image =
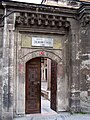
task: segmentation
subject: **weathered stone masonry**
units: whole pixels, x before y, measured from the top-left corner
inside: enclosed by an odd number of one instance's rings
[[[58,93],[57,104],[57,112],[64,110],[72,112],[86,112],[90,113],[90,12],[89,7],[90,9],[90,3],[85,2],[80,4],[77,8],[58,7],[54,6],[42,5],[31,4],[15,2],[0,2],[0,12],[1,10],[0,17],[0,119],[4,120],[12,120],[16,116],[21,115],[25,115],[25,106],[23,106],[25,103],[25,89],[24,91],[25,83],[25,63],[29,60],[36,57],[40,56],[38,51],[44,51],[45,53],[44,57],[48,57],[52,59],[57,61],[58,65],[58,70],[60,70],[59,66],[62,66],[62,74],[64,70],[64,73],[61,78],[58,73],[58,88],[57,95]],[[31,37],[36,36],[42,36],[47,37],[52,37],[55,39],[54,44],[54,48],[33,48],[31,45]],[[22,90],[22,93],[20,93],[20,89]],[[19,84],[21,89],[18,88]],[[22,70],[18,69],[22,67]],[[62,104],[65,103],[65,106]],[[64,86],[63,88],[60,86]]]
[[[81,45],[79,53],[80,55],[79,54],[80,62],[80,92],[81,90],[80,95],[80,99],[81,109],[82,111],[86,111],[89,112],[90,110],[90,104],[89,106],[90,102],[90,16],[89,11],[88,7],[89,9],[89,4],[83,4],[80,10],[80,13],[82,8],[82,14],[80,16],[80,45]],[[85,8],[85,12],[84,10]]]
[[[2,59],[3,47],[3,40],[2,42],[3,36],[3,26],[2,22],[0,22],[0,120],[1,120],[2,112],[2,61],[3,63]],[[4,10],[0,9],[0,21],[1,21],[3,20],[1,19],[3,15],[3,11]],[[1,8],[1,7],[0,6],[0,8]]]

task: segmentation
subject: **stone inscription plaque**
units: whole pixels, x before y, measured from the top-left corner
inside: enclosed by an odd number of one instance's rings
[[[32,37],[32,46],[36,46],[39,47],[37,46],[44,47],[42,46],[49,47],[53,47],[53,38],[44,38],[36,37]]]
[[[63,37],[59,36],[54,36],[44,35],[40,35],[26,34],[21,34],[21,47],[26,48],[33,48],[37,47],[35,48],[40,47],[45,47],[55,49],[62,49],[62,45],[61,41],[63,40]]]

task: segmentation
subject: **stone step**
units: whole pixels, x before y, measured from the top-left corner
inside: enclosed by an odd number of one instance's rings
[[[41,96],[42,96],[47,99],[50,100],[50,91],[46,91],[48,90],[41,89]]]

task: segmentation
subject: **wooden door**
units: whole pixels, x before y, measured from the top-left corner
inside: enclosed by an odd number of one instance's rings
[[[54,109],[52,110],[57,111],[57,106],[56,108],[57,103],[56,99],[57,101],[57,63],[56,62],[52,60],[51,63],[51,109]]]
[[[26,114],[40,113],[41,111],[41,59],[39,58],[35,58],[31,60],[26,63],[26,103],[25,110]]]

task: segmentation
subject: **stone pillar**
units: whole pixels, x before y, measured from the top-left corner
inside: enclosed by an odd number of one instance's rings
[[[11,24],[7,24],[7,17],[4,18],[4,22],[3,37],[3,69],[2,84],[2,95],[3,93],[2,98],[2,120],[12,120],[13,118],[13,68],[14,52],[14,35],[12,22]],[[5,11],[4,15],[8,14],[7,11],[6,7],[5,6]]]
[[[21,43],[21,35],[18,31],[17,33],[17,34],[16,38],[17,36],[16,40],[16,77],[17,75],[16,82],[16,109],[15,113],[16,111],[16,115],[24,115],[25,113],[25,81],[26,83],[25,78],[25,74],[26,66],[25,68],[26,62],[23,61],[25,60],[20,59],[22,54]]]
[[[71,112],[80,112],[80,79],[79,77],[80,73],[79,75],[80,69],[80,61],[78,57],[80,51],[79,44],[79,25],[78,21],[77,21],[73,19],[70,20],[71,26],[71,34],[70,32],[71,36],[70,34],[71,44],[71,62],[70,60],[71,68],[71,72],[72,70],[71,75],[71,92],[70,97],[71,95],[70,100]]]
[[[44,66],[44,81],[46,81],[46,68]]]
[[[68,81],[65,77],[65,67],[63,63],[61,62],[62,63],[58,63],[57,68],[57,111],[67,111],[68,105],[68,90],[69,92],[68,87]]]
[[[46,63],[47,65],[46,61],[47,62],[44,58],[44,81],[47,81],[46,74],[46,68],[47,70]]]
[[[41,81],[45,80],[44,79],[44,65],[45,64],[41,63],[42,68],[41,69]]]
[[[0,28],[0,120],[1,120],[2,112],[2,51],[3,53],[2,48],[2,28]]]
[[[47,59],[47,90],[50,90],[51,88],[51,60],[49,59]]]
[[[4,24],[3,35],[3,73],[2,82],[3,80],[2,88],[3,86],[2,91],[3,95],[2,96],[2,119],[4,119],[8,118],[9,114],[8,116],[9,106],[8,102],[9,100],[9,88],[8,79],[9,81],[8,77],[10,77],[8,75],[9,71],[8,73],[9,69],[8,63],[9,61],[9,56],[8,58],[9,52],[8,54],[9,50],[9,43],[7,39],[7,35],[8,37],[7,32],[7,19],[5,16],[4,20]],[[4,15],[8,14],[7,13],[6,9],[5,7],[5,11]]]

